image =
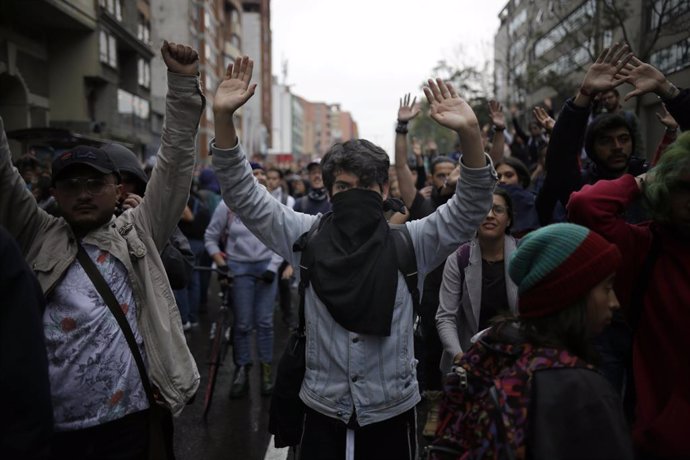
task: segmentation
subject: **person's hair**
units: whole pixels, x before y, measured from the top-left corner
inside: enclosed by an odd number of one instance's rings
[[[445,163],[449,163],[455,166],[455,162],[449,157],[447,156],[436,156],[432,161],[430,165],[430,169],[432,176],[435,172],[435,169],[438,164]]]
[[[602,96],[606,94],[611,92],[615,94],[616,97],[620,97],[620,93],[619,92],[616,88],[613,88],[605,91],[601,94]]]
[[[282,170],[276,167],[269,167],[266,171],[267,175],[270,172],[277,172],[279,176],[280,180],[284,178],[284,174]]]
[[[494,165],[496,170],[501,164],[505,164],[513,168],[517,173],[520,185],[524,188],[528,188],[531,182],[531,179],[529,171],[525,164],[517,158],[513,157],[505,157]]]
[[[494,318],[491,323],[499,333],[505,327],[513,323],[517,323],[525,340],[535,346],[563,348],[589,363],[596,364],[598,360],[598,356],[592,345],[587,323],[587,305],[586,298],[582,298],[571,306],[546,316],[534,318],[524,318],[509,314],[500,315]]]
[[[670,195],[683,179],[690,175],[690,132],[684,132],[664,152],[658,163],[649,173],[643,188],[643,202],[650,212],[654,220],[660,222],[669,222],[671,215]]]
[[[625,128],[631,136],[632,148],[633,153],[635,150],[635,140],[630,126],[624,117],[619,114],[605,113],[596,117],[587,128],[585,135],[585,149],[587,156],[599,165],[600,162],[594,151],[594,145],[596,140],[610,130],[621,128]]]
[[[528,129],[532,129],[530,128],[535,127],[541,129],[541,126],[535,121],[530,121],[528,124]]]
[[[502,197],[506,204],[507,211],[507,215],[509,219],[509,222],[505,230],[505,234],[510,234],[510,228],[512,227],[514,219],[514,214],[512,200],[510,196],[507,191],[499,187],[498,187],[493,190],[493,195],[497,195]]]
[[[388,172],[390,165],[389,157],[382,148],[364,139],[355,139],[333,145],[326,154],[321,161],[322,177],[327,190],[331,193],[335,180],[335,175],[340,172],[347,172],[355,175],[358,179],[360,187],[367,188],[377,183],[382,188],[388,181]]]

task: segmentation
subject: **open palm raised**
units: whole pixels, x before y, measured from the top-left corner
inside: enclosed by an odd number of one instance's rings
[[[478,126],[478,121],[473,111],[467,102],[460,97],[451,83],[445,82],[438,77],[435,81],[429,78],[428,85],[424,87],[424,92],[430,105],[430,116],[441,125],[454,130],[458,130],[470,128]]]
[[[253,71],[253,61],[246,56],[237,59],[234,64],[229,64],[226,73],[217,90],[213,102],[213,109],[216,114],[232,114],[248,101],[247,100],[254,94],[256,88],[256,84],[250,84]]]

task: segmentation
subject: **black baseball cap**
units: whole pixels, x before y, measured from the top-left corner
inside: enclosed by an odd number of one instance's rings
[[[53,160],[52,167],[52,178],[53,182],[59,180],[66,170],[75,165],[86,165],[103,174],[115,174],[118,178],[118,182],[120,177],[118,169],[106,151],[97,147],[81,145],[60,154]]]

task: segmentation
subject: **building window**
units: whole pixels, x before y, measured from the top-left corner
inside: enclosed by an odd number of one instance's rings
[[[690,0],[655,0],[650,3],[649,18],[649,27],[651,31],[677,18],[690,11]]]
[[[118,89],[118,113],[123,124],[132,125],[136,127],[147,128],[150,114],[150,108],[149,101],[126,91],[122,89]]]
[[[139,20],[137,28],[137,38],[141,41],[146,44],[150,44],[150,23],[145,19],[143,15],[139,15]]]
[[[207,65],[211,66],[211,67],[215,68],[217,61],[216,56],[212,48],[207,41],[206,43],[205,41],[205,57]]]
[[[139,57],[138,62],[138,83],[141,87],[150,88],[150,77],[151,79],[150,70],[150,63]]]
[[[122,8],[123,10],[122,0],[99,0],[100,7],[104,9],[113,16],[119,21],[122,21],[123,17]]]
[[[105,31],[101,30],[99,36],[99,57],[101,62],[117,69],[117,45],[115,37],[114,37]]]
[[[653,53],[649,58],[649,62],[665,74],[669,74],[690,66],[690,38],[687,38],[668,47],[659,50]]]
[[[534,47],[534,54],[536,58],[539,58],[552,49],[564,39],[569,34],[575,31],[591,20],[594,16],[596,5],[596,0],[588,0],[573,12],[564,20],[549,31],[536,41]]]

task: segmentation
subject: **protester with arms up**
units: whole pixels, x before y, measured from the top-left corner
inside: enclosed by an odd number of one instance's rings
[[[689,390],[690,372],[686,353],[679,351],[689,349],[690,314],[688,308],[690,301],[690,136],[687,132],[667,149],[656,167],[646,175],[635,177],[628,175],[612,180],[600,181],[573,194],[568,205],[569,218],[599,232],[619,248],[623,256],[623,263],[617,277],[616,286],[630,323],[635,329],[632,358],[636,395],[636,402],[633,438],[641,458],[690,458],[690,448],[687,441],[690,434],[690,394]],[[634,58],[621,72],[635,88],[631,94],[640,96],[650,91],[662,97],[682,129],[690,128],[690,91],[677,89],[654,67]],[[642,197],[651,212],[653,221],[630,225],[623,217],[625,209]]]
[[[54,194],[64,217],[57,219],[40,210],[15,169],[11,167],[9,147],[3,129],[0,141],[0,221],[17,240],[48,300],[43,320],[48,358],[55,427],[54,453],[57,458],[139,458],[147,453],[151,403],[145,382],[149,381],[172,414],[179,414],[198,387],[199,377],[194,361],[186,344],[172,293],[159,254],[173,231],[186,202],[194,164],[194,141],[204,101],[198,82],[198,55],[191,48],[166,42],[162,48],[163,59],[168,68],[168,91],[161,149],[145,197],[140,205],[116,218],[114,214],[120,190],[118,172],[107,153],[97,148],[82,146],[62,154],[53,161]],[[143,358],[145,373],[141,374],[134,354],[108,305],[118,302],[137,343],[132,345]],[[97,290],[83,266],[93,267],[106,281],[106,290]],[[116,302],[107,302],[100,293],[110,291]]]
[[[252,178],[250,168],[236,134],[232,116],[253,94],[255,85],[250,85],[252,63],[246,56],[231,66],[214,99],[216,137],[212,145],[213,159],[221,184],[224,200],[252,232],[270,248],[297,266],[301,255],[293,253],[293,243],[315,224],[321,226],[305,250],[319,253],[318,260],[309,268],[311,281],[305,295],[306,343],[306,371],[300,395],[307,407],[301,450],[301,459],[320,459],[344,455],[347,446],[354,449],[354,458],[411,458],[416,455],[414,408],[420,399],[416,381],[412,341],[412,300],[397,265],[389,228],[383,217],[383,200],[387,191],[388,157],[384,151],[364,139],[334,145],[321,162],[326,187],[332,198],[333,213],[326,216],[297,213],[281,205]],[[426,218],[406,223],[414,248],[419,274],[423,275],[441,262],[462,240],[470,237],[489,208],[495,177],[482,148],[478,122],[471,109],[449,84],[431,80],[425,91],[435,120],[459,133],[464,147],[463,172],[455,194],[448,203]]]

